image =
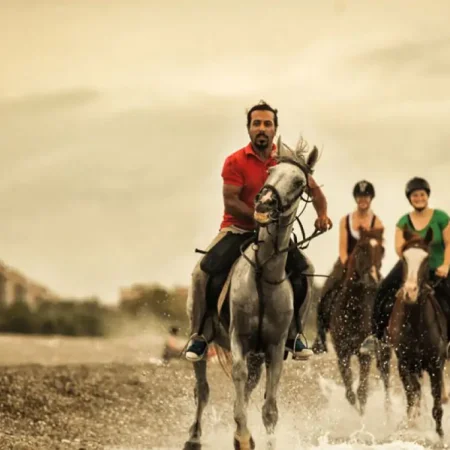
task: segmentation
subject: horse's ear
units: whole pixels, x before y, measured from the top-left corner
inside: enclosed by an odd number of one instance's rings
[[[283,144],[282,143],[281,135],[278,136],[276,147],[277,145],[277,150],[276,152],[277,156],[281,156],[280,154],[282,147]]]
[[[412,231],[406,226],[404,226],[403,231],[403,237],[406,242],[410,240],[411,240],[414,235]]]
[[[424,238],[426,244],[430,244],[433,239],[433,231],[431,227],[427,230],[427,232],[425,238],[425,240]]]
[[[292,150],[287,147],[282,141],[281,135],[279,135],[277,142],[277,156],[280,157],[292,157]]]
[[[314,146],[312,150],[309,154],[307,160],[307,164],[310,169],[313,169],[317,162],[319,157],[319,152],[316,146]]]

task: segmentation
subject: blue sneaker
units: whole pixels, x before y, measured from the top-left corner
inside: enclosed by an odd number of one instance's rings
[[[286,350],[292,353],[294,360],[306,360],[310,358],[314,354],[312,350],[308,348],[306,344],[303,343],[299,335],[297,335],[295,339],[288,339],[286,342]]]
[[[375,350],[377,338],[373,335],[369,335],[363,342],[360,347],[360,353],[364,355],[373,355],[375,354]]]
[[[188,361],[193,362],[197,362],[203,359],[203,358],[207,352],[208,343],[204,340],[192,340],[190,344],[187,348],[185,353],[185,357]]]

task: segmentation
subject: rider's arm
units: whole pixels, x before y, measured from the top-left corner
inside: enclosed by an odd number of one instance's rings
[[[239,165],[232,155],[226,159],[222,170],[223,186],[223,195],[225,212],[239,219],[249,220],[253,221],[253,215],[254,213],[253,208],[251,208],[240,199],[240,194],[245,184],[245,180]]]
[[[339,233],[339,257],[341,261],[342,264],[345,264],[348,258],[347,249],[348,244],[348,240],[346,226],[346,218],[345,216],[340,220]]]
[[[311,196],[314,209],[316,210],[317,216],[322,217],[327,216],[327,201],[320,187],[310,174],[308,177],[308,182],[309,192]]]
[[[224,184],[223,187],[223,195],[225,210],[226,213],[231,215],[237,218],[242,219],[253,220],[254,210],[242,201],[241,201],[239,196],[243,186],[239,186]]]
[[[401,257],[402,259],[402,248],[405,242],[403,235],[403,229],[396,227],[395,236],[395,250],[400,259]]]
[[[448,266],[449,264],[450,266],[450,224],[448,224],[444,229],[442,233],[442,235],[445,246],[444,260],[443,264]]]

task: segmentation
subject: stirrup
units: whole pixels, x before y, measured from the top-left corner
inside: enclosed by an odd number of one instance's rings
[[[315,353],[309,348],[307,339],[303,332],[299,332],[294,339],[293,343],[292,356],[293,360],[307,360]],[[301,337],[303,337],[305,344],[304,343],[305,348],[300,352],[296,352],[296,345],[297,341],[299,341],[303,343],[301,339]]]
[[[194,340],[198,340],[202,341],[206,344],[206,348],[204,353],[203,355],[204,357],[207,353],[209,345],[209,343],[208,341],[203,334],[199,335],[198,333],[193,333],[195,334],[192,334],[183,348],[180,353],[180,357],[181,356],[185,355],[186,351],[189,346],[190,342]]]

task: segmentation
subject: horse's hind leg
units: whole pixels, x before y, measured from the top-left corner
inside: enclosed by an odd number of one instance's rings
[[[232,377],[235,388],[234,419],[237,426],[234,438],[234,446],[236,450],[249,450],[254,448],[254,442],[247,425],[247,412],[246,389],[248,378],[248,370],[245,356],[242,347],[242,345],[235,333],[232,333],[231,340],[231,347],[233,360],[232,373]]]
[[[390,408],[391,403],[390,396],[390,373],[391,353],[391,349],[389,345],[383,340],[378,343],[376,355],[376,361],[377,367],[381,375],[382,380],[384,385],[385,393],[385,409],[388,411]]]
[[[357,390],[357,394],[359,402],[359,411],[362,416],[365,411],[365,407],[367,402],[369,374],[371,365],[372,357],[368,355],[359,354],[358,356],[360,367],[360,381],[359,386]]]
[[[430,381],[431,385],[431,389],[434,402],[432,410],[432,415],[436,423],[436,431],[440,437],[443,437],[442,421],[443,411],[441,398],[442,394],[442,388],[443,370],[439,368],[435,368],[434,370],[429,370]]]
[[[200,441],[201,435],[201,420],[203,411],[208,402],[209,396],[209,387],[206,374],[207,364],[205,360],[202,360],[197,362],[193,363],[196,379],[196,385],[194,389],[194,395],[197,408],[194,422],[191,427],[189,433],[190,433],[189,440],[185,443],[184,450],[197,450],[201,449],[201,445]]]
[[[249,354],[247,358],[248,378],[245,387],[245,400],[247,405],[252,392],[258,384],[260,380],[262,372],[262,365],[264,361],[264,356],[262,355]]]
[[[353,391],[352,386],[353,379],[352,381],[352,372],[350,366],[350,355],[338,355],[338,364],[339,368],[344,384],[346,391],[346,397],[349,402],[354,407],[356,403],[356,397]]]

